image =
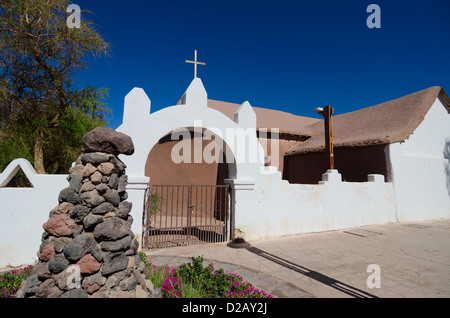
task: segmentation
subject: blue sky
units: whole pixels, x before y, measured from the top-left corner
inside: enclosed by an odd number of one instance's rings
[[[73,0],[84,10],[92,11],[93,15],[85,15],[97,24],[97,29],[111,46],[111,58],[90,59],[89,69],[78,74],[78,85],[90,84],[111,89],[108,104],[113,112],[109,119],[109,127],[116,129],[122,122],[124,96],[134,87],[142,87],[152,101],[152,112],[176,104],[193,78],[193,65],[184,63],[186,59],[192,60],[197,48],[199,60],[208,64],[199,68],[198,75],[202,80],[210,98],[240,104],[248,100],[252,106],[276,109],[298,115],[321,118],[312,111],[316,107],[331,105],[335,108],[335,114],[341,114],[390,100],[436,85],[441,86],[450,93],[450,1],[446,0],[349,0],[333,1],[325,0],[307,1],[281,0],[275,1],[257,0],[128,0]],[[368,29],[366,22],[369,15],[366,10],[370,3],[378,4],[381,10],[381,29]]]

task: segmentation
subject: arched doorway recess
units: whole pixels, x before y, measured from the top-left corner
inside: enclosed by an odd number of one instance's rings
[[[147,249],[164,248],[222,242],[229,240],[232,236],[234,223],[230,209],[229,186],[224,182],[230,177],[229,170],[235,171],[235,158],[226,158],[226,146],[224,140],[217,135],[201,127],[191,127],[178,129],[161,138],[151,150],[147,160],[145,174],[151,179],[145,196],[143,246]]]

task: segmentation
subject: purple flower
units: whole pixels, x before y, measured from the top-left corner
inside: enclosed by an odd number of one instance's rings
[[[167,278],[166,279],[163,284],[161,290],[164,297],[169,298],[181,298],[182,294],[182,290],[183,290],[180,278],[176,276],[172,275]]]

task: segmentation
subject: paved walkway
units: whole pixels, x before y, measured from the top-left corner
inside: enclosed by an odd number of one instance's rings
[[[450,220],[433,220],[424,222],[401,223],[378,225],[338,231],[297,235],[252,242],[245,244],[221,243],[147,251],[147,255],[154,263],[175,265],[185,261],[194,256],[202,255],[207,260],[213,261],[216,267],[238,273],[255,286],[278,297],[298,298],[303,297],[378,297],[382,298],[401,297],[450,297]],[[367,286],[367,281],[372,282],[376,271],[366,271],[371,263],[379,266],[380,288]]]

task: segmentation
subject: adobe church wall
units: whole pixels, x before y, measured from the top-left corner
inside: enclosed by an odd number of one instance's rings
[[[201,163],[194,163],[194,155],[192,152],[190,162],[175,163],[170,156],[173,148],[180,141],[169,141],[157,143],[149,153],[145,168],[145,175],[150,177],[150,184],[155,185],[216,185],[224,184],[223,180],[228,177],[227,168],[227,164],[215,162],[206,163],[203,159]],[[202,154],[206,145],[212,141],[202,140]],[[190,149],[194,149],[194,139],[192,139]]]
[[[171,151],[179,141],[163,140],[154,146],[148,156],[145,168],[145,176],[150,177],[150,183],[156,185],[224,185],[224,179],[228,178],[228,166],[226,162],[219,162],[206,163],[203,159],[201,163],[194,163],[194,154],[191,152],[191,161],[187,163],[174,163],[171,157]],[[264,140],[260,143],[269,159],[268,165],[277,167],[279,171],[283,171],[283,163],[284,153],[290,146],[293,141],[280,140],[278,149],[273,148],[276,152],[272,153],[270,140]],[[202,154],[205,148],[211,141],[207,140],[202,140]],[[194,139],[191,140],[191,149],[194,149]]]
[[[269,138],[258,137],[258,140],[264,150],[267,157],[266,166],[273,166],[277,167],[278,171],[283,172],[284,166],[284,154],[289,150],[291,146],[298,143],[302,143],[302,141],[297,141],[278,138],[273,140]]]
[[[351,182],[366,182],[368,174],[380,174],[387,177],[387,171],[385,155],[385,145],[376,145],[374,146],[337,148],[334,150],[335,158],[335,167],[341,174],[344,181]],[[314,152],[289,156],[285,156],[284,160],[283,179],[293,184],[317,184],[321,179],[323,174],[327,168],[327,160],[323,152]]]
[[[205,148],[213,141],[206,139],[202,140],[202,136],[191,136],[191,142],[188,148],[192,150],[189,162],[175,163],[172,158],[172,151],[179,141],[177,140],[171,140],[171,136],[168,135],[164,137],[153,147],[148,156],[145,168],[145,175],[150,177],[150,183],[156,185],[224,185],[224,179],[228,178],[228,166],[226,162],[226,158],[222,157],[222,162],[215,161],[210,163],[205,162],[204,158],[198,164],[194,160],[195,138],[201,139],[201,154],[205,153]],[[259,141],[268,159],[267,165],[273,166],[277,167],[278,171],[283,171],[284,153],[297,141],[283,140],[283,139],[272,141],[266,138],[258,138]]]

